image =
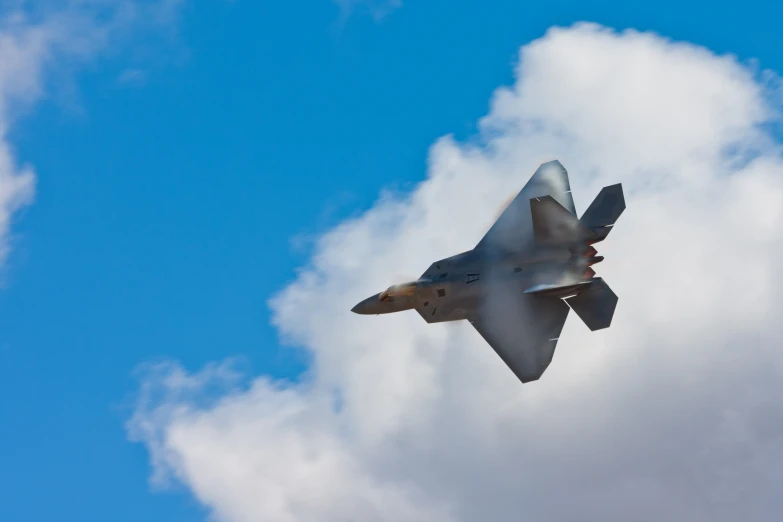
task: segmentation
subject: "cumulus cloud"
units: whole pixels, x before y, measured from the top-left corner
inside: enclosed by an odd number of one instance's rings
[[[130,32],[143,28],[163,27],[170,22],[180,2],[176,0],[135,1],[119,2],[112,0],[74,0],[59,2],[45,0],[37,3],[14,1],[0,6],[0,265],[8,253],[8,238],[13,213],[31,202],[34,194],[35,174],[31,165],[18,165],[7,137],[9,129],[22,110],[45,95],[47,74],[61,73],[110,50],[117,44],[125,40]]]
[[[148,368],[129,429],[132,438],[148,445],[157,480],[173,479],[186,485],[222,521],[467,521],[490,520],[701,521],[774,520],[783,514],[777,486],[783,482],[783,376],[782,333],[776,304],[783,223],[783,165],[778,138],[767,130],[779,117],[767,82],[734,58],[651,34],[581,24],[553,30],[521,49],[515,84],[497,91],[477,137],[466,144],[445,136],[431,147],[427,178],[404,197],[383,196],[366,214],[341,224],[321,238],[310,264],[272,302],[273,320],[285,342],[304,347],[313,358],[309,372],[299,382],[278,382],[263,376],[245,382],[223,364],[190,375],[172,362]],[[569,171],[578,211],[583,211],[602,186],[622,181],[629,206],[600,251],[607,259],[597,268],[620,298],[612,328],[592,333],[573,315],[568,319],[551,366],[540,381],[523,386],[467,323],[426,325],[415,312],[369,318],[348,312],[357,301],[391,284],[395,274],[419,274],[434,260],[472,248],[497,216],[498,207],[519,190],[540,163],[558,157]]]

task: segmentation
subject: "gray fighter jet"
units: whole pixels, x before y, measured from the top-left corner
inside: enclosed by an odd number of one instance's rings
[[[621,184],[604,187],[581,218],[577,218],[567,172],[557,160],[541,165],[528,182],[474,249],[433,263],[418,280],[394,286],[359,303],[351,311],[369,316],[415,309],[429,324],[467,319],[523,383],[538,380],[549,365],[570,307],[591,330],[599,330],[610,326],[618,299],[602,278],[596,276],[591,266],[603,260],[592,245],[604,240],[626,207]]]

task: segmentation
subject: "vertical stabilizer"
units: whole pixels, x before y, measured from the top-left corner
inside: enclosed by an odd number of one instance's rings
[[[536,242],[542,245],[549,245],[568,244],[584,240],[592,239],[596,237],[595,233],[585,225],[551,196],[545,196],[538,198],[533,198],[529,201],[534,235]]]
[[[597,240],[593,242],[601,241],[606,238],[615,223],[626,207],[621,183],[603,188],[580,219],[583,224],[593,230],[597,236]]]

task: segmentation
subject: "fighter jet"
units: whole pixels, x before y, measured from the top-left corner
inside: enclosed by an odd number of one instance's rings
[[[472,325],[523,383],[539,380],[553,359],[555,347],[571,308],[592,332],[610,326],[618,299],[603,279],[596,276],[591,266],[603,260],[593,245],[604,240],[626,207],[621,184],[604,187],[581,217],[577,219],[567,171],[557,160],[542,164],[474,249],[435,262],[415,281],[396,285],[357,304],[351,311],[366,315],[385,314],[415,309],[427,323],[466,320]]]

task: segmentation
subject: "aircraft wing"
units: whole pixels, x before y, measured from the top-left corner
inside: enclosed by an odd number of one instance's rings
[[[568,315],[569,307],[559,298],[507,293],[507,295],[486,303],[479,308],[475,316],[469,320],[474,327],[523,383],[538,380],[551,363],[557,342]]]
[[[516,252],[524,250],[533,238],[533,229],[530,199],[550,196],[575,217],[576,213],[567,172],[558,160],[554,160],[541,165],[523,188],[477,245],[476,249],[492,248],[512,252]]]

